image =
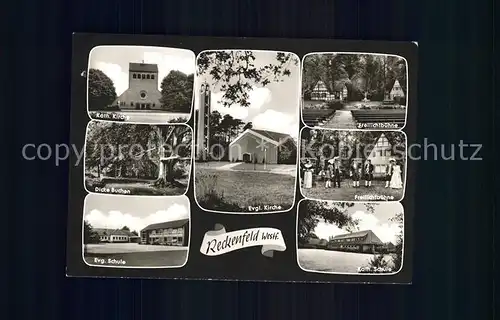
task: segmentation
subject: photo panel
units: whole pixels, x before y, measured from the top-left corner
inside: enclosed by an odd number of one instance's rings
[[[159,124],[174,123],[186,123],[189,119],[192,111],[195,62],[195,55],[193,51],[184,49],[163,47],[141,46],[97,46],[90,50],[87,77],[88,82],[87,95],[87,105],[88,113],[91,119],[137,123]]]
[[[187,262],[189,253],[190,233],[190,205],[189,200],[186,196],[164,197],[146,197],[90,194],[85,198],[82,228],[82,253],[84,262],[88,265],[99,267],[128,268],[176,268],[183,267]]]
[[[225,213],[267,213],[287,211],[293,207],[295,198],[298,147],[300,88],[300,61],[297,55],[287,52],[248,50],[220,50],[218,51],[204,51],[199,54],[196,61],[195,100],[195,197],[198,204],[203,210]]]
[[[375,131],[314,129],[306,127],[301,130],[300,161],[300,188],[303,196],[310,199],[321,200],[350,201],[399,201],[404,198],[406,181],[407,161],[407,141],[406,134],[401,131]]]
[[[408,83],[408,61],[403,57],[395,55],[374,53],[332,52],[322,53],[311,53],[304,56],[302,66],[302,120],[307,126],[337,129],[354,129],[387,130],[401,129],[406,125],[407,111]]]
[[[187,192],[192,164],[192,129],[188,125],[182,124],[158,125],[136,124],[92,120],[88,123],[86,132],[84,162],[84,185],[86,190],[91,193],[151,196],[174,196],[183,195]]]
[[[373,202],[362,202],[358,203],[346,202],[322,201],[304,199],[299,202],[297,220],[297,260],[300,268],[305,271],[329,274],[372,274],[393,275],[399,272],[403,267],[404,221],[404,209],[400,202],[379,203]]]

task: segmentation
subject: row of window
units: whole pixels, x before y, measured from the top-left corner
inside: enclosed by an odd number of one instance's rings
[[[141,73],[143,74],[137,73],[133,73],[132,76],[133,79],[155,79],[155,75],[153,74]]]
[[[151,235],[160,234],[178,233],[184,232],[182,227],[179,228],[173,229],[174,228],[164,229],[159,229],[151,231]]]
[[[154,108],[157,105],[154,103],[148,103],[132,102],[134,101],[130,102],[130,106],[134,107],[132,106],[140,107],[142,106],[147,108],[152,107]],[[121,101],[119,102],[119,106],[125,106],[127,102]]]
[[[128,237],[126,236],[118,236],[112,235],[114,236],[101,236],[100,239],[102,241],[117,240],[124,241],[128,241]]]
[[[348,238],[344,239],[334,239],[333,242],[349,242],[360,241],[364,238]]]

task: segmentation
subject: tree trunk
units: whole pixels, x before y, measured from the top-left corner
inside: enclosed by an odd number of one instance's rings
[[[97,177],[100,178],[101,178],[101,166],[99,162],[97,165]]]

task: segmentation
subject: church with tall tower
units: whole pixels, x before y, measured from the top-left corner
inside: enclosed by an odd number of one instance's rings
[[[195,113],[196,129],[196,160],[209,160],[208,157],[210,150],[210,125],[211,103],[211,93],[209,85],[207,83],[203,83],[201,86],[198,99],[196,99],[198,107]]]
[[[161,93],[158,89],[159,80],[158,77],[158,68],[157,64],[139,63],[131,63],[129,65],[128,87],[115,101],[113,105],[118,107],[122,110],[132,109],[137,110],[161,110],[161,105],[160,99],[161,97]]]

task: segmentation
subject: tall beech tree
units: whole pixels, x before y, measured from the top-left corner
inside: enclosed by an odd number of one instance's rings
[[[255,86],[260,87],[264,87],[273,82],[281,82],[286,77],[291,76],[290,65],[298,65],[299,61],[293,54],[277,52],[275,58],[276,62],[261,66],[256,61],[255,53],[253,51],[235,50],[233,51],[206,51],[200,54],[197,60],[197,75],[208,75],[214,80],[216,85],[220,85],[220,89],[223,93],[220,101],[226,108],[236,104],[246,107],[250,107],[249,94]]]
[[[102,110],[112,104],[117,97],[115,86],[112,80],[105,73],[98,69],[90,68],[88,74],[88,100],[89,110],[92,111]]]

